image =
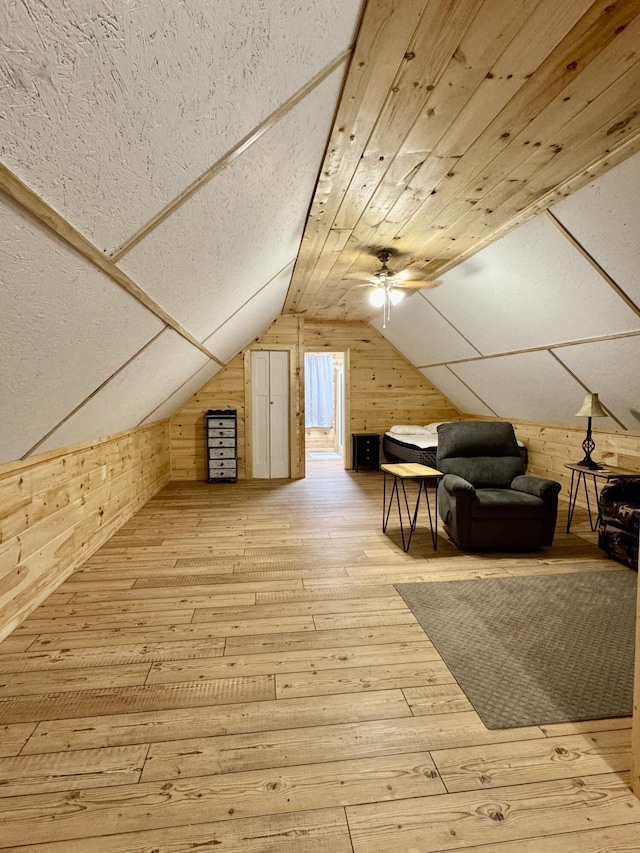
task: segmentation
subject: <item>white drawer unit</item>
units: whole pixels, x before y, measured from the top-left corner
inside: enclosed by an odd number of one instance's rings
[[[222,458],[235,460],[235,448],[231,447],[217,447],[213,448],[209,447],[209,459],[220,459]]]
[[[222,437],[208,436],[208,448],[231,448],[235,449],[236,443],[235,436],[231,437]]]
[[[208,482],[231,481],[237,481],[237,410],[208,410],[205,415],[207,450]]]

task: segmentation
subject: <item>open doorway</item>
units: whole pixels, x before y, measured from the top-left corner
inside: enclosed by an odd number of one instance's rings
[[[312,352],[305,354],[305,443],[307,459],[311,462],[328,462],[341,460],[344,465],[345,433],[345,352]]]

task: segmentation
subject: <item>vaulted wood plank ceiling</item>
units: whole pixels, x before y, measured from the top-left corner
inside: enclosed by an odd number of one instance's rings
[[[327,319],[369,319],[374,312],[368,302],[368,291],[347,275],[378,270],[377,249],[390,246],[396,253],[389,266],[418,268],[432,279],[640,149],[640,0],[569,0],[466,0],[368,0],[284,309]]]

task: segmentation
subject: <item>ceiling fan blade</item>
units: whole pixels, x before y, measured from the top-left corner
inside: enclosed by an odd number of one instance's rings
[[[407,268],[394,274],[394,280],[403,282],[414,281],[423,281],[427,280],[427,275],[422,270],[418,269]]]
[[[347,272],[342,278],[342,280],[355,280],[366,281],[372,283],[376,282],[375,273],[359,272]]]
[[[411,280],[394,282],[393,287],[400,289],[432,289],[439,286],[439,282],[432,280],[428,280]]]

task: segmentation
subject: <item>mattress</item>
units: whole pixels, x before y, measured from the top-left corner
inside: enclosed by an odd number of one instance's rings
[[[434,444],[434,436],[418,435],[405,436],[412,441],[402,441],[396,436],[386,432],[383,437],[383,451],[386,458],[425,465],[435,468],[436,464],[437,442]],[[416,445],[415,441],[421,443]]]
[[[407,440],[403,441],[396,435],[385,433],[383,437],[383,451],[386,459],[390,461],[399,461],[422,464],[436,469],[437,442],[436,436],[424,434],[415,434],[404,436]],[[522,458],[526,468],[528,460],[527,448],[522,443],[518,442]]]

